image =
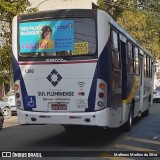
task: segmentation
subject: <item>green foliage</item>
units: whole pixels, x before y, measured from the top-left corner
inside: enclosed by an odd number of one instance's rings
[[[10,84],[12,78],[12,74],[10,73],[12,73],[11,60],[11,56],[12,50],[11,52],[11,47],[10,45],[6,45],[0,48],[0,84],[4,83],[6,84]]]
[[[122,27],[126,29],[126,31],[130,33],[130,34],[135,37],[134,38],[141,42],[143,42],[143,39],[146,33],[147,24],[146,20],[146,16],[141,12],[124,11],[118,19],[117,18],[118,23],[120,23]]]
[[[150,11],[152,11],[159,12],[160,10],[160,1],[158,0],[140,0],[140,1],[139,5],[143,7],[143,9]]]
[[[98,0],[97,4],[99,9],[106,11],[108,11],[106,9],[107,5],[105,1],[103,0]]]
[[[107,11],[114,19],[118,19],[116,18],[120,16],[118,15],[122,15],[120,14],[122,13],[126,10],[132,10],[130,11],[137,10],[137,0],[128,0],[130,1],[123,0],[119,0],[115,1],[111,0],[98,0],[98,4],[100,3],[102,5],[97,5],[99,6],[99,9]],[[103,5],[105,4],[106,6],[104,7]]]
[[[113,18],[117,19],[123,12],[127,10],[132,11],[140,11],[144,10],[156,12],[158,14],[160,14],[160,1],[158,0],[127,0],[129,1],[125,0],[98,0],[98,3],[104,4],[105,2],[106,6],[107,7],[102,7],[101,6],[100,4],[99,8],[103,10],[104,10],[104,8],[105,8],[105,11],[107,11]]]
[[[11,44],[11,30],[12,32],[11,28],[12,22],[13,17],[21,13],[28,12],[33,12],[37,10],[36,8],[30,8],[30,9],[28,8],[30,5],[27,0],[0,0],[0,14],[1,20],[0,18],[1,24],[1,35],[6,44]]]
[[[160,58],[160,38],[158,32],[159,34],[160,27],[158,21],[155,14],[152,12],[148,12],[144,11],[140,12],[140,11],[135,12],[131,11],[124,11],[118,19],[117,18],[118,23],[120,23],[122,27],[126,29],[133,37],[141,43],[143,47],[151,51],[153,55],[154,55],[158,58]]]
[[[29,3],[27,0],[0,0],[0,24],[1,22],[0,29],[0,84],[4,83],[4,82],[9,84],[12,83],[12,69],[11,58],[12,52],[11,45],[11,41],[12,29],[11,31],[12,25],[12,21],[13,17],[19,14],[27,12],[33,12],[38,10],[35,8],[31,8],[29,9],[30,4]]]
[[[127,31],[137,40],[142,44],[142,46],[151,51],[156,57],[160,59],[160,20],[159,22],[160,14],[160,1],[158,0],[138,0],[140,1],[134,0],[127,0],[129,1],[121,0],[113,1],[109,0],[105,0],[106,3],[106,7],[105,9],[113,18],[117,20],[120,25]],[[100,0],[103,1],[105,1],[104,0]],[[104,8],[99,8],[102,9]]]

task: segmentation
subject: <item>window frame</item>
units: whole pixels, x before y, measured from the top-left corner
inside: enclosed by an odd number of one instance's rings
[[[133,45],[132,49],[133,48],[134,65],[134,74],[138,76],[140,75],[140,61],[139,48],[137,46]]]
[[[111,35],[111,50],[112,64],[112,70],[121,71],[121,61],[120,48],[120,44],[119,33],[115,28],[111,27],[110,31]],[[114,42],[114,33],[117,34],[117,39],[116,37],[117,43],[116,42],[117,46],[116,48],[113,42]]]
[[[132,42],[128,41],[127,41],[126,45],[127,43],[127,63],[129,68],[128,71],[129,74],[134,74],[134,59],[133,50],[133,46]],[[131,69],[132,66],[132,71]]]
[[[90,55],[88,51],[88,54],[79,54],[75,55],[70,53],[74,51],[65,51],[55,52],[56,56],[54,55],[50,56],[49,54],[51,53],[44,52],[28,52],[28,55],[26,54],[20,53],[20,45],[19,28],[19,24],[21,23],[30,22],[51,21],[55,21],[58,19],[53,18],[53,19],[46,18],[48,19],[39,19],[23,21],[20,21],[18,25],[18,58],[26,61],[31,60],[38,61],[42,59],[55,59],[62,58],[67,60],[68,59],[77,59],[79,57],[80,59],[84,57],[85,58],[90,59],[91,56],[92,57],[96,57],[97,55],[98,47],[98,43],[97,38],[98,40],[97,33],[96,19],[91,17],[74,17],[76,18],[64,17],[66,18],[61,17],[59,20],[69,20],[86,19],[90,19],[94,21],[95,37],[95,47],[96,45],[95,51],[91,54]],[[74,43],[83,43],[81,42],[75,42],[74,40]],[[88,44],[88,49],[89,49],[89,45]],[[93,43],[94,42],[90,42],[91,43]],[[29,53],[31,54],[30,56]],[[87,58],[88,56],[89,58]]]

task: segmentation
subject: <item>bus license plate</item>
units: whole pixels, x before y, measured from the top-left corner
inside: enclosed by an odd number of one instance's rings
[[[51,109],[54,110],[67,110],[67,105],[65,104],[51,104]]]

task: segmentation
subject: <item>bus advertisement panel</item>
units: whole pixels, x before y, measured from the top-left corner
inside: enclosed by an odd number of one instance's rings
[[[40,52],[44,51],[49,52],[55,52],[60,51],[73,50],[74,46],[74,21],[72,20],[62,20],[64,21],[59,20],[57,21],[53,21],[33,22],[28,22],[20,23],[19,29],[20,45],[20,51],[21,53],[34,52]]]

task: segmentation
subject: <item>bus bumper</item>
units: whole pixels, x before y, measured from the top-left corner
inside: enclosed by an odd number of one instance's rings
[[[107,127],[109,126],[110,112],[110,108],[106,108],[104,109],[99,111],[93,112],[82,112],[76,113],[78,112],[67,113],[61,112],[57,113],[49,112],[42,112],[26,111],[18,109],[17,110],[18,119],[20,124],[61,124],[79,125],[96,126]]]

